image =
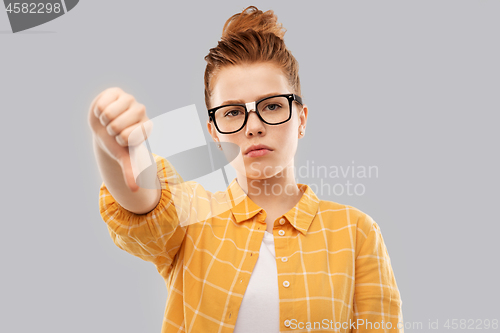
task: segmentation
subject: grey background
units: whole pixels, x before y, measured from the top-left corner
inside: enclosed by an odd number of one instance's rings
[[[498,129],[500,56],[500,3],[496,1],[338,1],[329,3],[310,1],[199,2],[133,1],[89,1],[81,1],[69,14],[25,32],[12,35],[5,11],[0,12],[1,49],[0,102],[2,113],[2,220],[0,305],[2,314],[0,332],[160,332],[167,294],[165,283],[152,264],[134,257],[114,246],[98,210],[98,192],[101,181],[93,153],[86,113],[93,98],[107,87],[119,86],[146,105],[149,118],[194,103],[204,123],[206,114],[203,98],[204,55],[217,43],[225,20],[251,3],[264,10],[273,9],[287,29],[285,41],[299,61],[304,100],[310,108],[305,138],[299,141],[296,166],[312,163],[325,166],[374,165],[380,170],[378,178],[350,180],[365,185],[366,193],[361,196],[320,195],[321,199],[352,205],[371,215],[381,228],[403,300],[404,321],[426,323],[439,320],[440,329],[447,319],[498,319],[499,189]],[[319,183],[319,178],[299,179],[303,183]]]

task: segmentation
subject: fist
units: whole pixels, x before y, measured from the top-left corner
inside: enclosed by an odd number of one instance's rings
[[[152,123],[146,115],[146,109],[144,105],[137,102],[133,96],[125,92],[119,88],[114,87],[105,90],[96,97],[91,104],[88,115],[88,122],[96,142],[102,150],[119,163],[122,168],[128,186],[134,191],[138,189],[133,177],[129,151],[129,146],[136,146],[145,141],[152,131]]]

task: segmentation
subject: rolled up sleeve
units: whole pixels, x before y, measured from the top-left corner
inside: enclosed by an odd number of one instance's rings
[[[180,202],[189,205],[191,195],[190,187],[183,182],[180,176],[166,159],[152,153],[156,161],[158,176],[162,188],[160,201],[154,209],[146,214],[136,214],[125,209],[114,199],[103,182],[100,188],[99,209],[102,217],[106,224],[113,242],[121,249],[146,261],[154,263],[161,274],[163,270],[170,270],[171,265],[184,239],[187,226],[183,226],[179,218],[182,214],[182,210],[189,211],[190,207],[180,207],[173,202]],[[173,184],[182,186],[182,191],[176,186],[175,192]],[[174,196],[184,196],[185,198],[174,198]]]

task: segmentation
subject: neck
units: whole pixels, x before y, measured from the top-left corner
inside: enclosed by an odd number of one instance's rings
[[[239,185],[252,201],[262,208],[267,211],[270,210],[279,209],[279,207],[293,207],[301,198],[303,193],[298,187],[293,174],[293,165],[287,167],[277,174],[271,177],[263,179],[255,179],[247,178],[245,175],[237,174],[237,180]]]

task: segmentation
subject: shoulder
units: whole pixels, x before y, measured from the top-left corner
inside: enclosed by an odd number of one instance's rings
[[[228,210],[227,200],[225,191],[219,191],[213,192],[207,189],[199,182],[192,180],[185,181],[177,171],[174,166],[169,160],[162,156],[152,153],[157,167],[158,176],[162,188],[162,192],[170,199],[169,203],[173,204],[178,215],[181,225],[189,226],[195,223],[206,222],[215,216],[225,212]]]
[[[362,233],[367,234],[374,229],[378,230],[378,226],[370,215],[358,208],[353,206],[327,200],[320,200],[317,213],[321,218],[348,226],[354,227],[354,228]]]

